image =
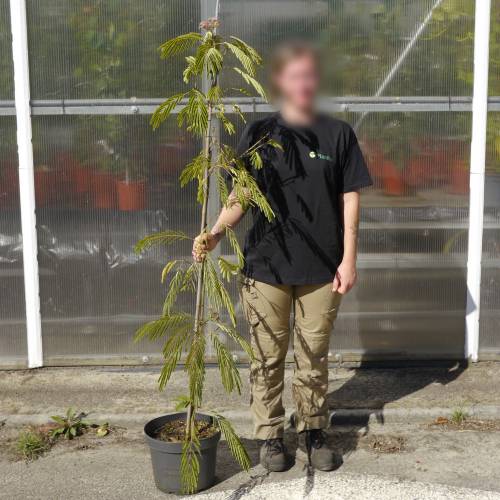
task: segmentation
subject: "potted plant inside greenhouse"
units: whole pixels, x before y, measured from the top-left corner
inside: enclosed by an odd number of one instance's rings
[[[1,130],[2,138],[0,142],[0,207],[10,208],[15,206],[18,201],[18,193],[19,189],[17,161],[15,154],[16,148],[15,131],[5,130]]]
[[[407,152],[406,139],[401,129],[401,120],[395,115],[389,117],[388,121],[383,126],[381,132],[382,139],[381,139],[383,155],[382,167],[381,172],[382,186],[384,194],[390,196],[404,196],[406,189],[402,172],[405,166],[406,156]]]
[[[486,167],[485,190],[485,207],[500,207],[500,116],[493,115],[489,117],[488,128]]]
[[[121,160],[122,170],[122,175],[116,181],[116,185],[118,208],[123,211],[133,211],[144,210],[146,206],[146,180],[141,174],[136,161],[124,158]]]
[[[115,155],[113,149],[104,141],[100,141],[105,153],[97,159],[97,166],[92,177],[92,188],[93,204],[95,208],[104,209],[112,209],[117,207],[116,183],[117,179],[117,174],[119,173],[121,160]]]
[[[217,445],[221,435],[225,437],[229,450],[244,470],[250,467],[248,454],[231,424],[222,415],[202,411],[204,389],[205,355],[208,343],[213,346],[223,387],[228,392],[241,390],[240,374],[225,339],[231,339],[252,358],[251,347],[237,331],[235,310],[225,282],[237,277],[243,258],[235,235],[229,226],[224,231],[237,258],[233,263],[220,256],[216,261],[209,254],[199,263],[190,257],[167,261],[160,278],[169,283],[161,316],[141,327],[136,334],[136,339],[148,338],[153,341],[164,339],[163,351],[164,363],[159,379],[159,388],[164,390],[182,356],[188,394],[178,396],[178,412],[161,416],[146,423],[145,433],[150,449],[156,486],[164,492],[191,493],[211,486],[215,479]],[[226,205],[235,202],[261,210],[269,220],[274,214],[245,166],[247,161],[256,168],[262,167],[262,148],[280,147],[266,137],[240,155],[214,138],[214,121],[218,120],[229,135],[235,132],[233,120],[227,113],[227,105],[222,101],[226,91],[219,84],[221,72],[227,68],[241,78],[244,94],[252,90],[264,98],[264,90],[255,78],[256,68],[262,60],[255,50],[237,37],[221,37],[217,32],[218,20],[213,18],[201,23],[202,33],[187,33],[165,42],[160,49],[163,58],[169,58],[188,51],[183,79],[187,86],[186,90],[170,97],[154,112],[151,122],[155,129],[170,116],[177,105],[183,106],[177,116],[177,125],[203,140],[203,149],[180,173],[180,185],[197,182],[197,201],[201,206],[200,234],[207,230],[207,211],[210,180],[214,181],[222,203]],[[137,243],[136,251],[142,252],[157,244],[164,245],[193,239],[176,229],[150,235]],[[238,107],[233,106],[233,117],[244,119]],[[194,312],[186,312],[186,305],[194,302]],[[229,195],[226,181],[231,182],[233,195]],[[185,294],[193,296],[193,300],[180,298]]]

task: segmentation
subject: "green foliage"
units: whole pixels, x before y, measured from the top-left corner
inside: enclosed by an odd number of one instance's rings
[[[217,361],[221,376],[221,380],[225,390],[229,393],[233,392],[233,390],[237,390],[238,394],[241,394],[241,379],[236,365],[232,355],[225,344],[220,339],[218,333],[212,333],[211,337],[214,349],[216,353]]]
[[[182,240],[189,239],[187,235],[180,231],[164,231],[147,236],[142,239],[136,244],[135,249],[136,253],[140,253],[146,250],[155,245],[168,245],[176,241]]]
[[[72,408],[69,408],[64,416],[52,416],[51,419],[57,425],[50,433],[51,437],[56,438],[61,436],[70,440],[82,434],[82,432],[90,425],[83,420],[86,415],[82,412],[77,414]]]
[[[239,437],[234,430],[230,422],[221,415],[215,413],[214,418],[214,422],[216,426],[222,433],[233,456],[244,470],[249,470],[251,464],[248,454]]]
[[[162,58],[168,58],[177,54],[184,52],[189,49],[197,43],[204,37],[199,33],[192,32],[183,34],[173,39],[168,40],[163,44],[159,48]]]
[[[466,411],[461,408],[456,408],[453,412],[450,419],[454,424],[459,425],[463,423],[468,417],[468,415]]]
[[[257,66],[261,64],[261,58],[255,50],[237,37],[224,38],[217,34],[218,20],[209,20],[201,23],[205,33],[188,33],[167,41],[160,48],[161,56],[167,58],[189,52],[185,57],[186,65],[181,79],[191,87],[167,98],[152,115],[151,124],[154,130],[170,117],[176,106],[183,106],[177,116],[177,125],[203,140],[203,149],[182,171],[179,178],[181,188],[192,182],[197,183],[197,198],[202,208],[201,232],[206,231],[206,218],[210,179],[214,179],[223,206],[239,203],[244,209],[252,207],[261,211],[270,221],[275,215],[248,169],[249,164],[258,170],[264,167],[263,149],[280,147],[266,136],[240,155],[228,146],[222,145],[213,137],[212,122],[217,119],[229,135],[235,133],[235,125],[227,115],[224,100],[224,90],[219,84],[219,76],[226,66],[241,78],[246,95],[250,90],[265,98],[265,91],[255,77]],[[215,353],[223,387],[228,392],[241,391],[241,379],[234,359],[226,344],[227,339],[231,339],[252,358],[253,354],[250,345],[236,330],[236,316],[234,306],[224,281],[231,282],[243,265],[243,254],[233,230],[227,226],[226,234],[237,259],[236,264],[220,256],[215,262],[208,254],[200,264],[186,259],[177,259],[166,262],[160,279],[168,285],[161,316],[143,325],[136,333],[135,339],[163,340],[163,354],[164,360],[159,379],[160,390],[164,389],[182,358],[188,381],[188,394],[178,399],[178,407],[187,411],[186,430],[181,463],[181,476],[185,493],[196,492],[198,479],[200,443],[195,424],[196,414],[202,407],[207,343],[211,344]],[[227,420],[217,414],[213,420],[224,436],[233,455],[244,469],[248,469],[250,464],[247,454],[240,440]],[[135,250],[139,253],[157,244],[166,245],[190,238],[182,232],[169,230],[148,236],[137,243]],[[196,299],[195,314],[189,314],[180,307],[182,294],[194,295]],[[234,114],[244,121],[241,110],[233,105]]]
[[[24,460],[31,461],[36,459],[39,457],[50,448],[50,442],[47,435],[35,429],[29,428],[20,433],[16,442],[16,451]]]

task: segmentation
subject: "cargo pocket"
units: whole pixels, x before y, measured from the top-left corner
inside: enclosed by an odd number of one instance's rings
[[[259,301],[258,292],[255,286],[255,281],[253,278],[243,277],[241,281],[240,295],[244,314],[247,321],[252,329],[258,326],[258,325],[265,316],[266,315],[259,310]]]

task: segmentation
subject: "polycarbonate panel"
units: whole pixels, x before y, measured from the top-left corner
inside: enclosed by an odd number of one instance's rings
[[[0,117],[0,265],[0,366],[25,366],[27,353],[24,288],[23,255],[19,200],[18,165],[16,139],[16,121],[14,117]]]
[[[490,112],[488,123],[488,136],[486,163],[484,220],[481,288],[480,323],[480,333],[479,342],[480,354],[481,358],[496,357],[500,356],[500,222],[500,112]],[[500,77],[500,71],[497,71],[497,78]]]
[[[366,116],[357,133],[375,183],[374,187],[363,191],[359,251],[359,280],[354,290],[345,297],[332,339],[331,347],[332,353],[340,353],[347,359],[351,356],[364,359],[379,358],[458,358],[463,356],[466,289],[466,261],[468,226],[468,167],[471,115],[466,113],[374,113]],[[250,219],[247,215],[238,231],[241,243]],[[359,115],[347,114],[339,117],[354,125],[359,119]],[[237,135],[223,139],[235,147]],[[226,242],[221,247],[223,254],[232,253]],[[241,313],[241,307],[236,290],[232,292]],[[242,321],[240,330],[247,336],[248,330]],[[260,118],[264,115],[253,115],[248,120]]]
[[[490,48],[489,87],[489,96],[500,96],[500,0],[492,0],[491,3],[490,38]]]
[[[171,257],[191,259],[191,246],[188,242],[154,250],[137,257],[133,250],[134,244],[145,235],[164,229],[178,229],[195,237],[199,222],[195,189],[178,187],[178,176],[184,164],[199,151],[199,146],[177,128],[174,121],[153,132],[146,116],[62,116],[60,117],[34,117],[35,172],[40,276],[40,290],[44,355],[48,365],[86,356],[97,361],[123,356],[159,352],[158,346],[145,341],[136,344],[132,342],[133,333],[140,324],[160,314],[166,289],[160,282],[161,270]]]
[[[314,1],[292,0],[226,0],[221,3],[221,30],[226,34],[234,34],[252,44],[267,58],[273,46],[288,39],[308,39],[319,45],[322,51],[322,68],[325,77],[327,93],[339,96],[354,95],[373,97],[407,47],[411,45],[408,55],[389,81],[382,94],[391,96],[472,95],[474,8],[474,0],[446,1],[433,10],[436,0],[320,0]],[[432,16],[424,29],[419,30],[430,12]]]
[[[479,354],[482,359],[492,358],[497,359],[500,354],[500,209],[500,112],[489,112],[488,117],[485,186],[484,201],[484,218],[480,308]],[[500,95],[500,0],[492,0],[490,35],[490,66],[489,95]]]
[[[183,85],[181,74],[185,62],[183,57],[167,62],[161,60],[157,49],[166,39],[188,31],[197,31],[200,18],[200,0],[42,0],[27,0],[30,61],[31,93],[33,99],[75,99],[149,97],[162,97],[179,90]]]
[[[13,89],[13,75],[12,52],[12,42],[10,22],[10,15],[9,0],[0,0],[0,100],[8,100],[13,99],[14,90]]]

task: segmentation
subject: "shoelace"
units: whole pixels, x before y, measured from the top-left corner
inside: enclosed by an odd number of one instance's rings
[[[325,444],[326,440],[326,436],[325,432],[321,429],[315,429],[307,431],[309,435],[309,441],[312,447],[316,448],[314,449],[319,449]]]
[[[276,454],[284,452],[284,445],[282,439],[276,438],[274,439],[270,439],[265,442],[267,448],[270,454]]]

